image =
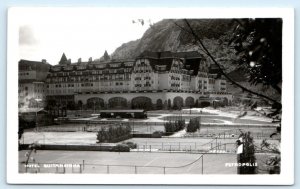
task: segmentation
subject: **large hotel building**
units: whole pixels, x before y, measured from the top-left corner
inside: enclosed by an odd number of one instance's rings
[[[162,109],[201,106],[201,103],[206,102],[221,101],[226,104],[231,103],[232,95],[226,91],[226,82],[219,73],[217,68],[207,62],[202,55],[195,51],[185,52],[149,52],[147,51],[132,60],[113,60],[108,57],[96,60],[89,59],[89,61],[84,62],[80,59],[75,63],[71,63],[64,54],[58,64],[50,67],[48,74],[43,84],[45,95],[48,106],[64,106],[70,109],[129,109],[133,108],[152,109]],[[24,60],[19,61],[19,66]]]

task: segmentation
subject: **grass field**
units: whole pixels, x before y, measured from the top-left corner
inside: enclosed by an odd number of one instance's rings
[[[200,158],[201,154],[173,153],[161,153],[139,152],[120,153],[116,152],[102,152],[68,151],[38,151],[32,155],[36,164],[37,163],[56,164],[81,164],[80,167],[68,168],[63,169],[63,168],[50,167],[50,168],[45,167],[41,164],[39,168],[27,168],[27,172],[34,173],[37,171],[39,173],[81,173],[126,174],[185,174],[202,174],[202,159]],[[206,154],[203,158],[203,174],[236,174],[236,167],[225,167],[225,163],[236,163],[236,154]],[[25,155],[26,151],[19,151],[19,172],[24,174],[25,170],[24,162],[26,159]],[[31,158],[30,163],[34,162]],[[84,161],[84,167],[83,164],[83,159]]]

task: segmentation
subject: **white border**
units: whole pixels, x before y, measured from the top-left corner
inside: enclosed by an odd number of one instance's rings
[[[32,183],[41,184],[189,184],[238,185],[292,185],[294,182],[294,10],[291,8],[45,8],[40,7],[38,8],[10,8],[8,12],[8,31],[7,50],[8,54],[7,59],[7,103],[7,134],[7,182],[13,184],[28,184]],[[98,11],[110,15],[116,15],[120,14],[128,16],[130,18],[142,18],[146,17],[151,18],[248,18],[281,17],[283,20],[283,74],[282,99],[283,108],[282,121],[282,133],[281,148],[282,152],[281,171],[281,175],[162,175],[132,175],[82,174],[65,175],[57,174],[18,174],[18,143],[17,139],[18,127],[18,62],[18,43],[19,19],[24,13],[33,11],[48,11],[54,13],[57,11],[68,11],[73,12],[80,11],[81,15],[85,11]]]

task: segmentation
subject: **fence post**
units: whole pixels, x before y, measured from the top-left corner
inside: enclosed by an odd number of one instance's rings
[[[204,170],[203,165],[204,164],[203,161],[204,155],[202,155],[202,167],[201,165],[202,169],[202,175],[203,173],[203,168]]]
[[[166,174],[165,167],[163,167],[164,174]]]
[[[84,170],[85,165],[85,161],[83,159],[82,169]]]
[[[40,164],[38,162],[38,172],[40,172]]]

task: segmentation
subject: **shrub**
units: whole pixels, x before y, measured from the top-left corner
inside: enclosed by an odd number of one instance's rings
[[[157,131],[153,132],[151,137],[154,138],[161,138],[164,134],[164,132],[162,131]]]
[[[132,142],[125,142],[127,143],[122,143],[126,145],[131,149],[136,149],[137,148],[137,144]]]
[[[119,139],[121,139],[127,136],[130,135],[131,131],[131,127],[129,126],[115,126],[113,127],[112,127],[107,128],[109,129],[102,127],[100,131],[98,131],[97,136],[97,143],[104,142],[114,142],[118,140]]]
[[[185,121],[183,120],[177,120],[174,122],[170,122],[172,121],[166,122],[164,125],[166,134],[167,133],[173,133],[181,130],[185,128]]]
[[[199,128],[200,130],[200,126],[199,119],[195,118],[196,119],[192,119],[190,120],[188,125],[187,126],[186,131],[189,132],[196,132]]]
[[[112,151],[117,152],[130,152],[130,147],[126,144],[119,144],[115,146],[112,148]]]

